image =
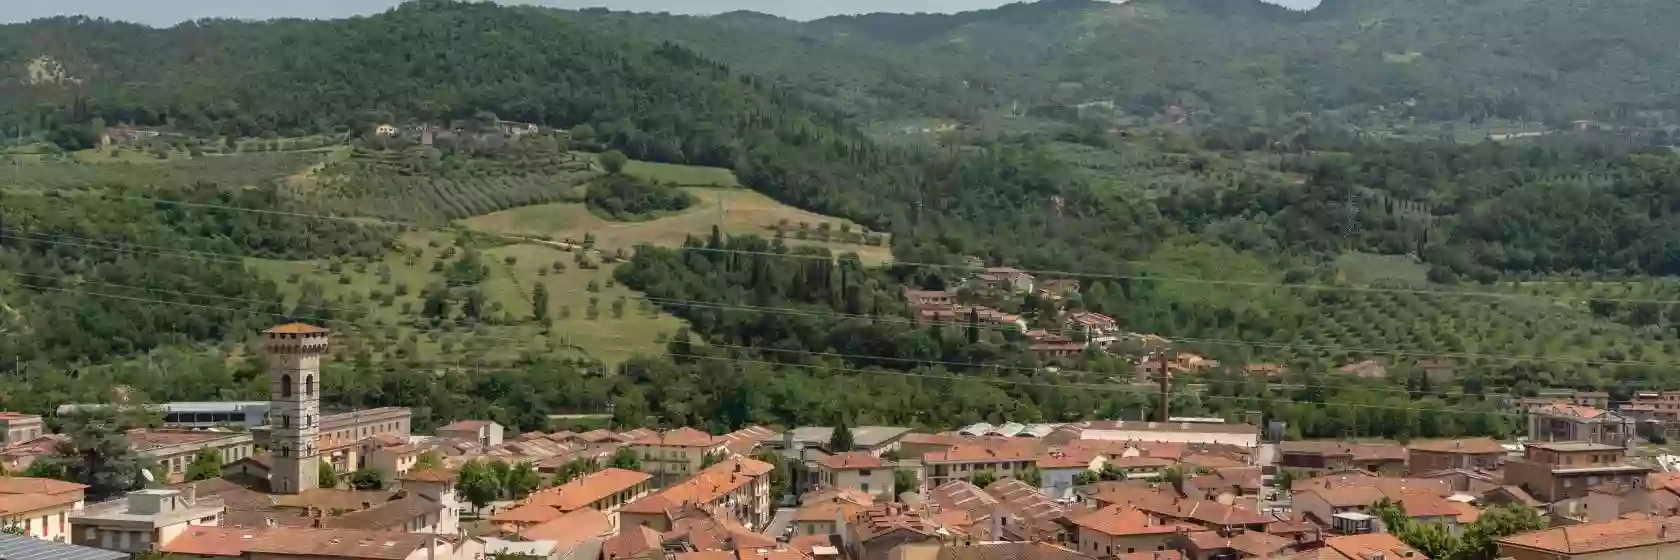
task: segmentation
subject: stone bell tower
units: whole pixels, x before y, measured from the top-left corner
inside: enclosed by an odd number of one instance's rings
[[[271,384],[270,413],[272,469],[270,473],[270,485],[273,492],[283,494],[296,494],[318,487],[319,459],[316,444],[318,434],[320,362],[327,349],[329,329],[298,323],[290,323],[263,331]]]

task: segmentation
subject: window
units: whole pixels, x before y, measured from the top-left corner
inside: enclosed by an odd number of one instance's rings
[[[293,392],[292,385],[292,378],[288,375],[283,374],[280,381],[281,387],[281,397],[291,397]]]
[[[870,487],[868,483],[862,483],[861,486],[861,491],[865,493],[869,493],[870,491]]]
[[[314,388],[315,381],[313,375],[308,375],[305,379],[305,396],[314,396],[315,392],[315,386]]]
[[[281,417],[281,428],[291,428],[291,416],[282,414]]]

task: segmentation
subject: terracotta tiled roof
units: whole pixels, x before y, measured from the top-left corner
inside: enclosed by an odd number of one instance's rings
[[[1199,550],[1204,551],[1226,548],[1242,553],[1239,557],[1270,557],[1296,544],[1293,539],[1258,532],[1246,531],[1227,537],[1213,531],[1197,531],[1186,534],[1186,538]]]
[[[14,476],[0,476],[0,494],[57,494],[83,491],[88,487],[83,484],[61,481],[54,479]]]
[[[1129,553],[1117,554],[1112,557],[1116,560],[1184,560],[1183,554],[1177,550],[1166,550],[1164,551],[1149,551]]]
[[[1400,541],[1390,533],[1372,533],[1367,534],[1331,537],[1324,540],[1325,547],[1336,551],[1350,560],[1363,560],[1371,557],[1371,553],[1381,553],[1386,558],[1414,560],[1430,560],[1426,556]]]
[[[656,558],[663,558],[661,533],[644,525],[635,526],[622,528],[619,533],[604,542],[601,549],[601,560],[629,560],[649,556]]]
[[[1669,519],[1627,519],[1560,527],[1505,537],[1498,540],[1501,545],[1516,546],[1565,555],[1585,554],[1665,543],[1680,542],[1680,520]]]
[[[527,503],[508,509],[500,511],[491,516],[490,520],[494,523],[501,524],[520,524],[533,525],[543,523],[560,517],[563,513],[558,509],[549,506],[532,504]]]
[[[273,527],[257,532],[244,548],[249,553],[271,554],[330,558],[350,558],[376,560],[402,560],[417,551],[423,550],[434,536],[427,534],[337,529]]]
[[[949,546],[941,548],[937,560],[1089,560],[1089,557],[1064,547],[1044,542],[985,542],[958,546]]]
[[[1150,516],[1137,508],[1127,505],[1111,505],[1081,516],[1073,517],[1072,522],[1079,527],[1110,536],[1124,536],[1166,534],[1175,532],[1185,526],[1174,523],[1154,523]]]
[[[1440,453],[1473,454],[1504,454],[1505,450],[1500,443],[1490,438],[1463,438],[1461,439],[1416,441],[1408,445],[1408,449],[1422,451]]]
[[[1408,516],[1413,518],[1424,517],[1456,517],[1463,512],[1452,504],[1456,503],[1429,493],[1412,493],[1397,497],[1389,495],[1390,499],[1400,503]]]
[[[718,444],[715,437],[705,432],[687,427],[682,427],[658,434],[648,435],[629,442],[636,445],[643,445],[677,447],[711,447]]]
[[[708,504],[737,491],[773,469],[772,465],[761,461],[738,456],[730,458],[704,469],[691,478],[654,494],[625,505],[623,511],[635,513],[662,513],[686,504]]]
[[[996,447],[966,446],[957,446],[945,451],[934,451],[922,457],[922,462],[977,462],[1000,461],[1035,461],[1041,452],[1036,449],[1020,449],[1020,447],[1000,449]]]
[[[586,443],[596,443],[614,438],[615,434],[609,430],[601,429],[588,431],[575,436]]]
[[[1037,461],[1037,468],[1044,469],[1087,468],[1100,454],[1092,451],[1084,450],[1058,450],[1039,457]]]
[[[257,535],[267,530],[267,527],[248,528],[209,526],[189,526],[183,533],[170,540],[158,549],[161,553],[198,557],[238,557],[243,555],[246,545],[254,540]]]
[[[1563,403],[1553,403],[1539,408],[1534,413],[1539,414],[1574,417],[1586,419],[1592,419],[1602,417],[1607,414],[1607,411],[1592,407]]]
[[[436,468],[422,469],[412,470],[398,477],[398,480],[406,481],[436,483],[449,482],[456,480],[457,476],[456,472],[451,470]]]
[[[865,452],[848,452],[822,458],[818,463],[825,468],[832,470],[871,469],[877,469],[885,467],[885,463],[878,456]]]
[[[1178,463],[1175,460],[1142,456],[1136,456],[1132,457],[1123,457],[1111,458],[1105,465],[1118,469],[1157,469],[1170,467]]]
[[[444,507],[439,503],[417,495],[409,495],[405,497],[377,504],[370,508],[324,519],[323,524],[329,528],[348,529],[384,530],[402,527],[415,519],[441,512]]]
[[[1356,461],[1405,461],[1408,457],[1406,448],[1396,443],[1348,443],[1333,441],[1289,441],[1278,444],[1279,452],[1288,455],[1294,454],[1330,457],[1337,456],[1347,456]]]
[[[797,535],[791,538],[788,544],[789,548],[802,552],[808,555],[812,553],[815,547],[838,547],[836,542],[838,535],[817,534],[815,535]]]
[[[1348,487],[1370,486],[1379,488],[1388,493],[1400,494],[1413,492],[1428,491],[1441,496],[1449,496],[1455,493],[1450,482],[1443,479],[1417,478],[1400,478],[1380,477],[1361,471],[1351,471],[1335,473],[1318,477],[1294,481],[1290,487],[1297,492],[1313,489],[1330,489]]]
[[[1199,453],[1184,457],[1181,462],[1193,466],[1210,469],[1216,469],[1248,466],[1243,461],[1219,455]]]
[[[849,519],[867,510],[868,505],[858,503],[846,500],[835,499],[824,502],[814,502],[803,505],[796,511],[794,520],[798,522],[832,522],[838,519]]]
[[[262,332],[273,334],[305,334],[328,333],[329,329],[301,323],[289,323],[270,328]]]
[[[610,535],[612,531],[612,522],[606,515],[594,509],[585,508],[570,512],[560,517],[527,528],[519,532],[520,537],[527,540],[550,540],[558,542],[562,548],[569,550],[588,539]]]
[[[646,473],[615,468],[608,468],[565,483],[560,486],[542,490],[532,494],[525,502],[527,504],[549,506],[561,511],[570,511],[586,507],[602,499],[633,488],[650,480],[652,476]]]

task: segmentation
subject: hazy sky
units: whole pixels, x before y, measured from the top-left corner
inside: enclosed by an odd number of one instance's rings
[[[337,17],[378,12],[397,4],[401,0],[0,0],[0,21],[12,22],[57,15],[90,15],[163,26],[204,17],[230,17],[250,19],[265,19],[279,17]],[[895,12],[951,12],[995,7],[1015,0],[516,0],[507,2],[574,8],[598,6],[632,11],[665,11],[696,14],[706,14],[745,9],[799,19],[811,19],[842,13]],[[1266,0],[1294,7],[1311,7],[1319,0]]]

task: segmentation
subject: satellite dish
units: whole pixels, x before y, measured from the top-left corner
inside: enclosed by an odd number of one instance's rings
[[[144,479],[148,482],[155,482],[155,477],[151,470],[149,469],[142,468],[141,472]]]

